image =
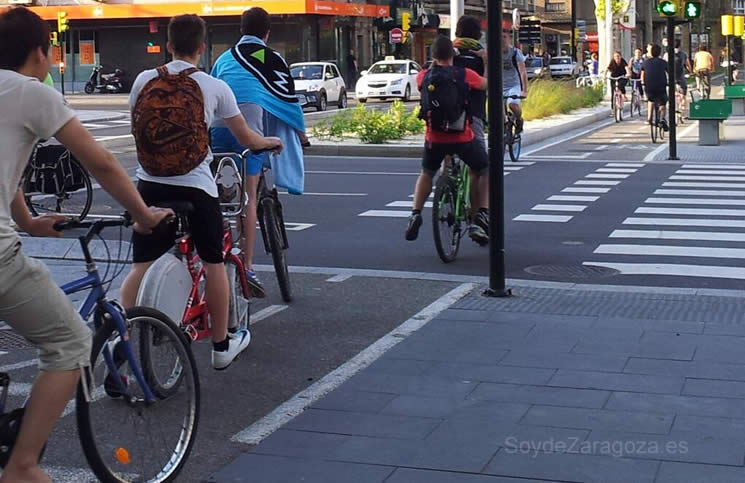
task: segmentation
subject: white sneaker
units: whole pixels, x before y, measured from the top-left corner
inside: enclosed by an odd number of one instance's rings
[[[233,361],[237,358],[239,354],[247,348],[251,339],[251,335],[248,329],[241,329],[232,334],[228,332],[228,339],[229,347],[227,351],[212,351],[212,365],[215,370],[223,370],[228,368]]]

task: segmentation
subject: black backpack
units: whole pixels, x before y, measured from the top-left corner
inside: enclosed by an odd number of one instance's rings
[[[442,132],[456,133],[465,131],[469,116],[468,101],[468,93],[469,89],[465,79],[467,71],[463,68],[451,66],[445,67],[434,65],[426,73],[423,80],[421,90],[421,105],[420,118],[426,121],[431,129]]]

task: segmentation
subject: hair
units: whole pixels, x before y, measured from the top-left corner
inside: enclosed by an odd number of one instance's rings
[[[456,29],[456,37],[465,38],[469,38],[477,40],[481,40],[481,26],[480,21],[475,17],[466,15],[461,17],[458,21]]]
[[[659,44],[655,44],[652,46],[651,53],[653,57],[658,57],[660,56],[662,51],[662,48]]]
[[[622,57],[622,53],[621,52],[617,50],[618,51],[614,51],[613,55],[615,56],[617,54]]]
[[[432,45],[432,56],[435,60],[444,61],[448,61],[454,57],[454,53],[453,44],[451,40],[446,36],[440,35],[435,40]]]
[[[269,33],[271,24],[268,12],[262,8],[258,7],[253,7],[243,12],[241,19],[241,35],[252,35],[262,39]]]
[[[168,27],[168,39],[171,44],[175,55],[184,56],[190,56],[195,55],[206,40],[206,25],[203,19],[197,15],[191,14],[185,14],[171,18]]]
[[[701,51],[707,51],[707,49],[706,45],[703,44],[699,46],[698,50]]]
[[[0,69],[18,70],[26,63],[31,53],[39,47],[46,56],[49,52],[50,42],[49,36],[50,30],[48,24],[35,13],[25,7],[13,7],[0,14]]]
[[[635,52],[637,51],[642,52],[642,48],[638,47],[636,49],[635,47]]]

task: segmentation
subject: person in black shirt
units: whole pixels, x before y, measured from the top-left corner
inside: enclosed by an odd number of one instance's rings
[[[626,61],[622,56],[620,52],[616,51],[613,56],[613,58],[607,68],[607,73],[608,77],[614,77],[614,78],[630,76],[631,70]],[[625,96],[626,92],[626,87],[628,80],[626,77],[617,81],[611,79],[611,95],[615,92],[616,84]]]
[[[471,16],[462,16],[457,23],[456,32],[456,38],[453,44],[456,49],[456,55],[453,62],[455,66],[471,69],[481,76],[485,74],[485,66],[483,56],[484,48],[480,45],[481,31],[480,21],[476,18]],[[486,118],[486,91],[470,90],[469,95],[469,106],[470,114],[473,118],[472,125],[476,140],[486,152],[486,146],[484,132],[484,126]]]
[[[664,130],[668,129],[667,124],[665,119],[666,105],[668,98],[666,90],[667,86],[667,63],[660,58],[661,48],[659,45],[654,45],[651,49],[651,53],[652,57],[648,59],[643,63],[642,68],[641,81],[647,94],[648,104],[648,121],[652,123],[652,115],[655,103],[660,104],[660,118],[662,126]]]
[[[355,85],[357,80],[358,67],[354,49],[350,49],[346,60],[347,76],[347,87],[350,89],[355,89]]]

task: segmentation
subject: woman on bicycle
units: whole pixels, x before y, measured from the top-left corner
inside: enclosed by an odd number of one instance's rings
[[[626,86],[628,81],[625,77],[630,75],[631,70],[628,64],[619,51],[615,51],[613,57],[606,70],[607,74],[611,81],[611,96],[615,91],[617,86],[625,96],[626,92]]]

